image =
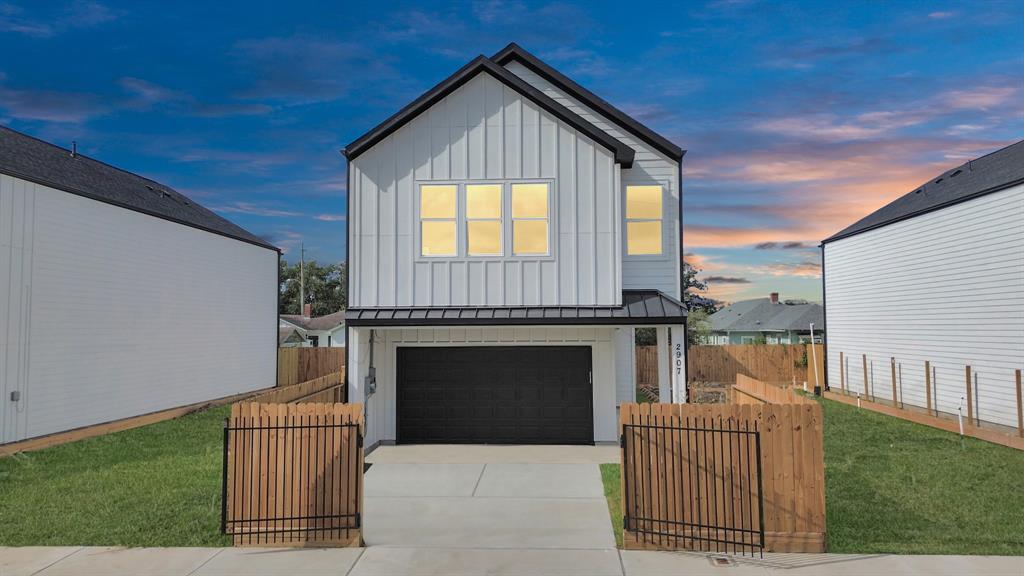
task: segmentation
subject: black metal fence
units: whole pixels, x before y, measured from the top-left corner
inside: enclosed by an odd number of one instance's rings
[[[764,496],[762,491],[760,434],[756,425],[704,418],[672,418],[645,416],[641,422],[623,423],[621,436],[624,525],[626,536],[635,539],[634,545],[641,547],[672,548],[731,554],[762,554],[765,545]]]
[[[221,529],[223,533],[233,535],[235,545],[286,545],[293,542],[314,542],[357,545],[361,542],[362,469],[363,455],[361,423],[346,413],[288,414],[288,410],[303,409],[297,406],[261,405],[282,407],[279,414],[254,416],[231,415],[224,427],[222,505]],[[317,405],[300,405],[312,410]]]

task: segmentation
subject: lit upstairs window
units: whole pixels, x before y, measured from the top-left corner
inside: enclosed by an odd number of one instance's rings
[[[466,185],[466,218],[467,252],[469,256],[498,256],[502,254],[502,184],[497,184]]]
[[[546,255],[549,251],[549,228],[548,223],[549,201],[549,185],[545,183],[532,183],[528,184],[511,184],[511,212],[513,227],[513,254],[518,255]]]
[[[663,253],[662,238],[663,203],[662,186],[626,186],[626,221],[627,255],[659,255]]]
[[[455,256],[457,252],[456,229],[457,199],[457,187],[453,185],[421,185],[420,190],[421,252],[422,256]]]

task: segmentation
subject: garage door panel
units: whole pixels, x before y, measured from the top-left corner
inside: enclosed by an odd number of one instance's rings
[[[591,352],[589,347],[399,347],[398,352],[398,441],[404,443],[450,442],[495,443],[558,443],[593,444],[592,387],[590,383]]]

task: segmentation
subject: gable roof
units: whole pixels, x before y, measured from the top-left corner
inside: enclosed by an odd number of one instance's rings
[[[280,318],[291,324],[306,330],[322,331],[331,330],[345,324],[345,311],[344,310],[318,317],[305,317],[301,315],[281,315]]]
[[[847,237],[1007,188],[1024,182],[1024,139],[1001,149],[975,159],[947,171],[916,189],[863,218],[850,226],[822,241],[822,244]]]
[[[511,43],[490,58],[502,67],[512,61],[517,61],[547,80],[563,91],[567,92],[589,107],[600,113],[625,130],[675,161],[681,160],[686,151],[628,115],[558,71],[515,43]]]
[[[273,245],[194,202],[182,194],[165,185],[85,156],[46,142],[0,125],[0,173],[131,210],[239,240],[276,251]]]
[[[289,343],[297,343],[306,342],[306,337],[299,328],[283,328],[279,327],[278,345]]]
[[[480,55],[377,126],[345,147],[342,151],[349,161],[354,159],[479,74],[486,73],[529,99],[556,117],[570,125],[614,153],[615,161],[625,168],[632,166],[635,150],[595,126],[501,66],[484,56]]]
[[[799,303],[791,303],[781,302],[774,305],[768,297],[737,302],[708,316],[712,331],[718,332],[733,331],[808,331],[811,322],[819,327],[823,326],[824,319],[823,308],[820,304],[803,302]]]

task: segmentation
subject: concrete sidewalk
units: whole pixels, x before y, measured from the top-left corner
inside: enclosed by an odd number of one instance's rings
[[[610,549],[505,549],[381,547],[336,549],[186,548],[138,548],[64,547],[0,548],[0,576],[272,576],[376,576],[405,574],[421,576],[518,575],[592,576],[675,575],[700,576],[791,575],[868,575],[897,576],[923,574],[931,576],[995,575],[1020,576],[1024,573],[1024,557],[849,555],[827,554],[766,554],[763,559],[731,559],[724,565],[717,565],[711,556],[693,553],[629,551]]]

